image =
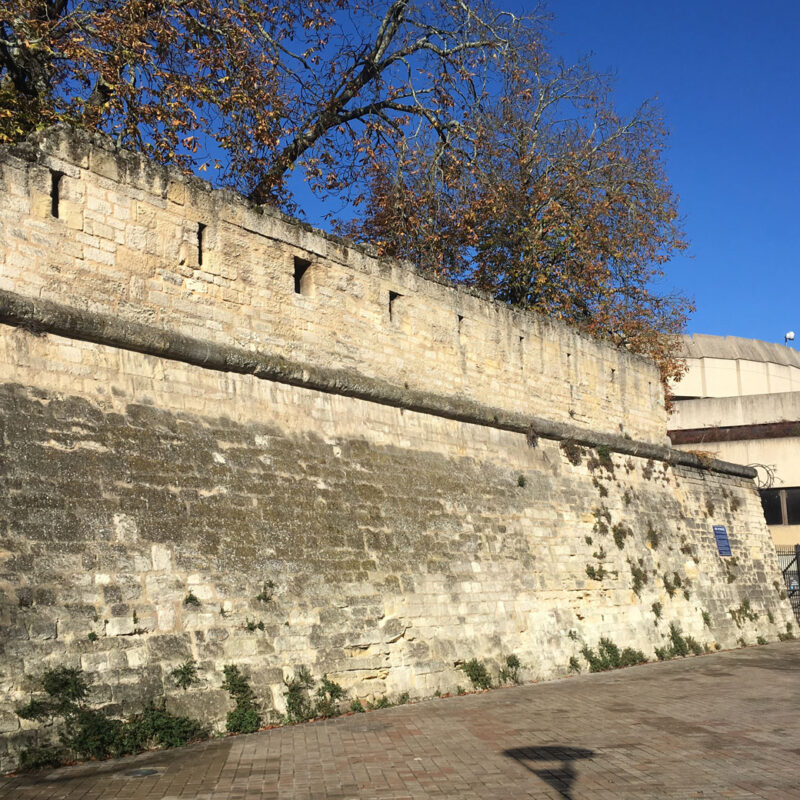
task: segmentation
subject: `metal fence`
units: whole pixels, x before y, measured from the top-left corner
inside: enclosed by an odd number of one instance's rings
[[[786,590],[796,618],[800,625],[800,545],[792,546],[776,546],[776,551],[783,576]]]

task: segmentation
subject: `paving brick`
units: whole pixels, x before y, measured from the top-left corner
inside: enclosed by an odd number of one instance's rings
[[[409,800],[414,798],[598,800],[779,799],[800,798],[797,770],[796,712],[800,699],[800,641],[718,653],[702,657],[434,701],[208,742],[186,748],[8,778],[0,782],[0,798],[82,800],[113,798],[135,800],[371,800]]]

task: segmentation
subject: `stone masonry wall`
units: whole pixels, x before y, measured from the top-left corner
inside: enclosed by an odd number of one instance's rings
[[[29,697],[31,678],[48,666],[82,666],[93,688],[93,699],[123,713],[135,710],[150,698],[166,695],[171,707],[222,725],[231,702],[220,688],[223,664],[236,663],[248,673],[270,719],[283,712],[283,679],[304,665],[317,677],[327,673],[361,699],[408,692],[417,698],[469,684],[456,664],[476,656],[496,670],[511,652],[522,660],[526,680],[567,674],[569,659],[602,636],[652,653],[665,643],[670,622],[708,646],[775,638],[791,619],[756,491],[748,479],[615,454],[611,471],[588,449],[574,465],[558,443],[541,438],[533,448],[527,436],[202,368],[103,346],[0,327],[0,416],[3,436],[2,531],[0,538],[0,734],[0,769],[14,766],[17,751],[35,740],[35,729],[11,711]],[[169,678],[170,670],[191,656],[200,663],[201,687],[183,693]],[[727,524],[736,561],[718,556],[711,524]],[[757,618],[737,625],[730,614],[747,600]],[[634,593],[633,566],[645,571],[646,583]],[[670,597],[664,582],[678,575],[682,586]],[[588,578],[587,565],[608,572],[601,581]],[[190,590],[201,602],[199,608],[183,604]],[[655,601],[664,605],[660,620],[652,612]]]
[[[34,678],[49,666],[79,666],[86,672],[94,701],[126,714],[163,695],[170,708],[223,726],[231,702],[221,687],[223,665],[237,663],[249,677],[268,719],[278,721],[284,710],[284,680],[302,666],[340,682],[353,698],[426,697],[469,683],[458,665],[474,656],[497,671],[509,653],[519,656],[526,680],[567,675],[570,660],[604,636],[653,656],[666,642],[671,622],[709,648],[776,638],[793,620],[750,470],[676,453],[663,446],[663,413],[652,365],[582,337],[560,325],[520,314],[384,262],[226,196],[57,131],[44,134],[43,149],[0,153],[0,705],[0,770],[14,767],[20,750],[37,740],[37,726],[19,720],[13,710],[29,698]],[[199,662],[200,686],[177,689],[169,672],[190,657]],[[311,262],[311,283],[295,294],[292,271],[296,255]],[[719,557],[712,532],[715,523],[728,527],[734,557]],[[199,212],[206,221],[202,265],[195,263]],[[518,421],[530,418],[560,426],[541,436]],[[283,370],[262,367],[275,354],[296,366]],[[425,393],[426,402],[403,407],[402,394]],[[313,389],[303,373],[328,369]],[[591,439],[614,444],[609,450],[578,446]],[[254,353],[253,365],[243,365],[241,351]],[[388,319],[389,291],[398,296]],[[513,359],[522,335],[522,361]]]
[[[427,280],[398,263],[381,260],[273,212],[252,208],[241,198],[155,166],[135,155],[110,151],[104,141],[92,141],[59,128],[44,132],[36,146],[3,151],[0,167],[0,289],[144,323],[216,342],[267,351],[308,365],[347,370],[410,390],[423,390],[576,425],[663,444],[666,419],[657,371],[650,361],[598,343],[563,324],[513,310],[457,288]],[[295,292],[295,258],[310,264]]]

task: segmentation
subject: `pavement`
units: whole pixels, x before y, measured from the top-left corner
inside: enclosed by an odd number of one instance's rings
[[[215,740],[183,748],[0,780],[0,798],[19,800],[69,799],[192,800],[397,800],[409,798],[529,798],[610,800],[620,798],[722,798],[735,800],[800,798],[800,642],[787,642],[476,694],[429,701],[325,721]]]

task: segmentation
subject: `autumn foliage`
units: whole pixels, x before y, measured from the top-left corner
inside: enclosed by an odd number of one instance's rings
[[[339,229],[425,269],[491,292],[498,299],[567,320],[595,335],[656,358],[666,379],[679,371],[673,334],[683,329],[690,304],[660,290],[661,267],[685,243],[678,222],[676,199],[663,171],[664,132],[657,110],[647,105],[626,119],[613,110],[608,81],[584,63],[566,66],[548,54],[540,8],[521,18],[495,8],[490,0],[401,0],[368,3],[343,0],[233,0],[5,0],[0,6],[0,142],[18,140],[42,126],[59,121],[107,133],[120,145],[190,171],[207,171],[214,181],[294,212],[288,178],[298,169],[313,191],[361,206]]]

